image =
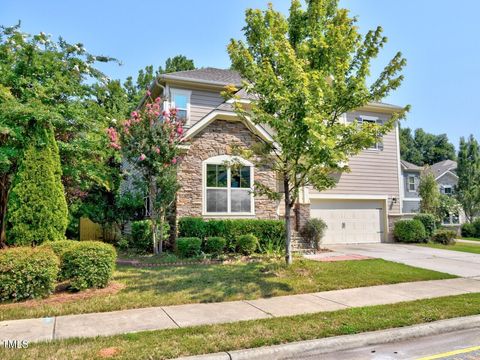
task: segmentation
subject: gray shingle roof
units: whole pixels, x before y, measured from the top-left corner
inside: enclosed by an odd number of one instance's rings
[[[190,81],[201,82],[225,86],[231,84],[235,85],[239,87],[242,85],[242,79],[239,73],[233,70],[225,69],[221,69],[209,67],[194,70],[184,71],[175,72],[161,75],[160,77],[164,79],[181,80],[186,80]]]
[[[431,166],[429,170],[437,177],[443,174],[448,171],[451,171],[455,173],[455,172],[457,168],[457,162],[452,160],[446,160],[439,162],[432,165]]]
[[[407,161],[403,160],[401,160],[401,164],[402,166],[405,170],[420,171],[424,170],[424,167],[416,165]]]

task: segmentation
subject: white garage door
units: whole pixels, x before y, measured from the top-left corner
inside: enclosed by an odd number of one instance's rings
[[[311,218],[322,218],[326,223],[328,228],[322,241],[323,244],[371,243],[375,243],[382,242],[384,237],[385,219],[385,202],[381,200],[339,200],[311,199]]]

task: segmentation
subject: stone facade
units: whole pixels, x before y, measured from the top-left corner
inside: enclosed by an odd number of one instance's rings
[[[181,187],[177,195],[177,218],[188,216],[202,216],[202,162],[212,157],[222,155],[231,155],[231,149],[234,144],[245,148],[249,148],[255,143],[256,139],[249,129],[240,121],[231,122],[233,121],[216,120],[210,124],[192,139],[188,150],[181,158],[178,171],[178,180]],[[255,215],[251,217],[262,219],[277,219],[278,202],[270,200],[263,196],[255,196],[254,200],[255,208]],[[266,168],[256,167],[254,171],[255,182],[259,182],[264,185],[274,189],[277,185],[276,176],[274,172]],[[210,215],[209,218],[215,217]]]

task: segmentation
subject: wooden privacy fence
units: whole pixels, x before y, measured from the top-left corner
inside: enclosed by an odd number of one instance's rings
[[[91,240],[102,241],[110,243],[114,243],[120,239],[121,233],[120,229],[116,224],[111,225],[108,224],[104,226],[100,224],[94,222],[88,218],[81,216],[79,226],[79,241]]]

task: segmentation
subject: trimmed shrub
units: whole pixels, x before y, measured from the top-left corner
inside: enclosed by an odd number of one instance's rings
[[[58,274],[58,281],[62,281],[66,279],[65,270],[63,263],[63,256],[65,252],[71,249],[76,246],[80,242],[72,240],[61,240],[57,241],[49,241],[45,242],[37,248],[44,249],[48,249],[54,252],[57,257],[59,258],[60,262],[60,270]]]
[[[436,224],[437,220],[435,216],[431,214],[426,213],[423,213],[415,215],[413,219],[416,220],[421,221],[424,226],[426,231],[427,237],[431,237],[434,233],[436,229]]]
[[[205,238],[206,230],[206,222],[202,218],[196,217],[184,217],[179,220],[179,237],[197,237],[201,239]]]
[[[395,223],[394,228],[394,236],[397,241],[409,243],[424,242],[427,238],[426,230],[423,223],[418,220],[400,220]]]
[[[474,237],[480,237],[480,218],[477,218],[473,220],[472,223],[475,229]]]
[[[184,237],[177,239],[177,251],[179,256],[185,258],[197,256],[201,254],[201,248],[202,240],[197,237]]]
[[[151,228],[151,220],[132,221],[131,228],[131,236],[128,243],[128,248],[135,251],[139,253],[152,253],[153,251],[152,235]],[[164,239],[168,238],[169,225],[166,223],[164,223]],[[160,232],[158,229],[157,234],[157,240],[160,236]]]
[[[106,287],[112,276],[115,268],[116,254],[115,248],[112,245],[97,241],[82,241],[77,244],[63,253],[62,264],[64,276],[70,280],[70,288],[74,290],[82,290],[93,287],[98,288]]]
[[[259,245],[259,243],[258,239],[255,235],[251,234],[245,234],[247,235],[242,235],[237,237],[236,242],[236,251],[237,251],[242,254],[246,255],[250,255],[254,253],[257,249]]]
[[[462,237],[476,237],[476,229],[474,224],[472,223],[466,223],[462,225],[461,229],[461,233]]]
[[[301,234],[303,238],[315,246],[315,248],[319,250],[321,241],[327,228],[326,223],[322,219],[314,218],[310,218],[306,223],[301,230]]]
[[[9,197],[7,220],[7,243],[14,245],[38,245],[44,241],[65,239],[65,233],[68,222],[68,210],[61,178],[62,173],[57,145],[53,135],[53,129],[40,129],[36,141],[31,142],[26,149],[19,169],[15,177]]]
[[[218,255],[222,254],[226,246],[226,240],[222,237],[210,237],[205,240],[204,249],[204,251],[209,254]]]
[[[198,237],[202,239],[206,237],[222,237],[226,239],[228,244],[235,244],[238,237],[247,234],[252,234],[256,236],[262,246],[268,243],[272,243],[282,245],[285,237],[285,224],[283,220],[240,219],[222,219],[216,220],[212,219],[207,221],[200,218],[183,217],[179,221],[179,237]]]
[[[455,244],[455,239],[457,234],[455,231],[451,230],[446,230],[442,229],[435,231],[435,232],[432,237],[432,241],[443,244],[444,245],[451,245]]]
[[[28,247],[18,247],[0,251],[0,301],[11,300],[17,300],[42,297],[47,296],[53,292],[56,282],[59,269],[59,260],[51,250],[47,249],[35,249]]]

